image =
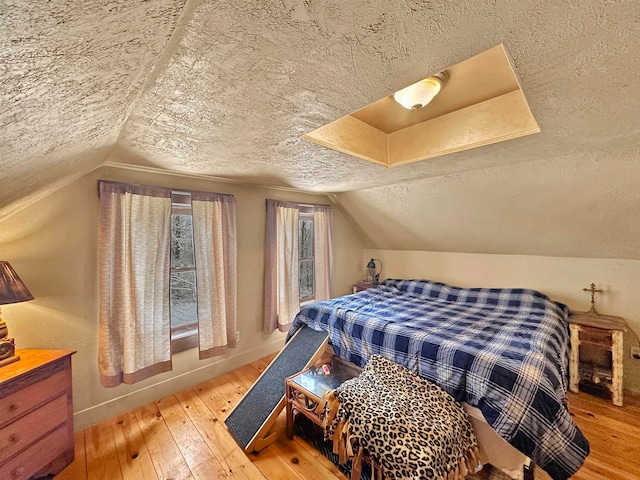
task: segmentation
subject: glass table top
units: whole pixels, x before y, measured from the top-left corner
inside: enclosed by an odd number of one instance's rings
[[[342,384],[346,380],[356,377],[361,371],[355,365],[347,364],[335,356],[327,365],[328,369],[328,373],[326,373],[322,366],[318,367],[313,367],[292,377],[291,381],[317,397],[320,398],[329,390],[333,390]]]

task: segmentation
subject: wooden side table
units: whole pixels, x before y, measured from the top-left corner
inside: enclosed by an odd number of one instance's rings
[[[581,312],[575,312],[569,317],[571,348],[569,372],[570,376],[569,390],[573,392],[579,392],[580,388],[601,391],[611,396],[612,403],[617,406],[623,406],[623,333],[627,330],[624,320],[620,317]]]
[[[352,293],[357,293],[357,292],[365,290],[369,288],[375,287],[378,284],[368,283],[362,281],[356,283],[352,285],[353,289]]]
[[[324,410],[322,398],[327,391],[335,389],[345,381],[358,375],[361,370],[356,366],[343,361],[338,356],[333,356],[320,364],[285,379],[286,415],[286,429],[288,438],[293,440],[293,420],[294,412],[301,413],[317,425],[321,425],[321,416]],[[323,370],[323,365],[327,366],[330,371],[327,375]]]
[[[344,361],[335,355],[318,365],[287,378],[285,382],[286,416],[286,431],[288,439],[293,439],[293,418],[294,412],[302,414],[312,421],[316,425],[321,426],[324,409],[323,396],[327,391],[335,389],[344,382],[359,375],[362,369],[355,365]],[[372,479],[384,478],[381,464],[375,461],[367,452],[363,450],[359,462],[367,464],[370,469]],[[322,365],[326,365],[330,368],[328,374],[323,372]],[[355,465],[353,472],[357,471]]]

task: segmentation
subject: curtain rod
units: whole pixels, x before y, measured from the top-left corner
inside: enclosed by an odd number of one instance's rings
[[[271,200],[280,202],[284,202],[296,204],[299,206],[306,207],[332,207],[332,205],[322,204],[317,204],[303,203],[294,201],[286,200],[274,199],[268,198],[265,200]]]
[[[220,193],[186,189],[176,189],[165,187],[133,183],[113,181],[109,180],[104,180],[100,179],[97,181],[98,189],[98,197],[100,193],[100,183],[115,185],[119,185],[132,186],[144,188],[157,189],[158,191],[162,191],[180,193],[196,194],[217,195],[227,197],[234,198],[234,194],[226,194]]]

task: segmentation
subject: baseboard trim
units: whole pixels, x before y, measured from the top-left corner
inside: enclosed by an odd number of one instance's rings
[[[633,404],[636,405],[640,405],[640,391],[638,390],[625,388],[624,390],[623,388],[623,396],[624,400],[629,401]]]
[[[112,399],[88,408],[74,412],[74,430],[79,431],[125,412],[154,401],[171,394],[209,380],[218,376],[281,350],[285,339],[279,339],[261,345],[253,349],[234,355],[175,376],[171,378]]]

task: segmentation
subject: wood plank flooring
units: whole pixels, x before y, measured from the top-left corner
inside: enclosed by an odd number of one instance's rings
[[[76,460],[57,476],[56,480],[167,479],[199,479],[293,480],[346,479],[336,467],[315,449],[298,437],[289,442],[284,435],[284,411],[276,426],[283,433],[280,439],[257,454],[246,455],[227,432],[224,420],[230,410],[274,357],[269,356],[206,382],[100,423],[75,434]],[[640,402],[625,399],[625,407],[615,407],[606,401],[582,393],[570,395],[571,412],[576,422],[590,442],[592,450],[585,464],[573,478],[577,480],[640,480]]]

